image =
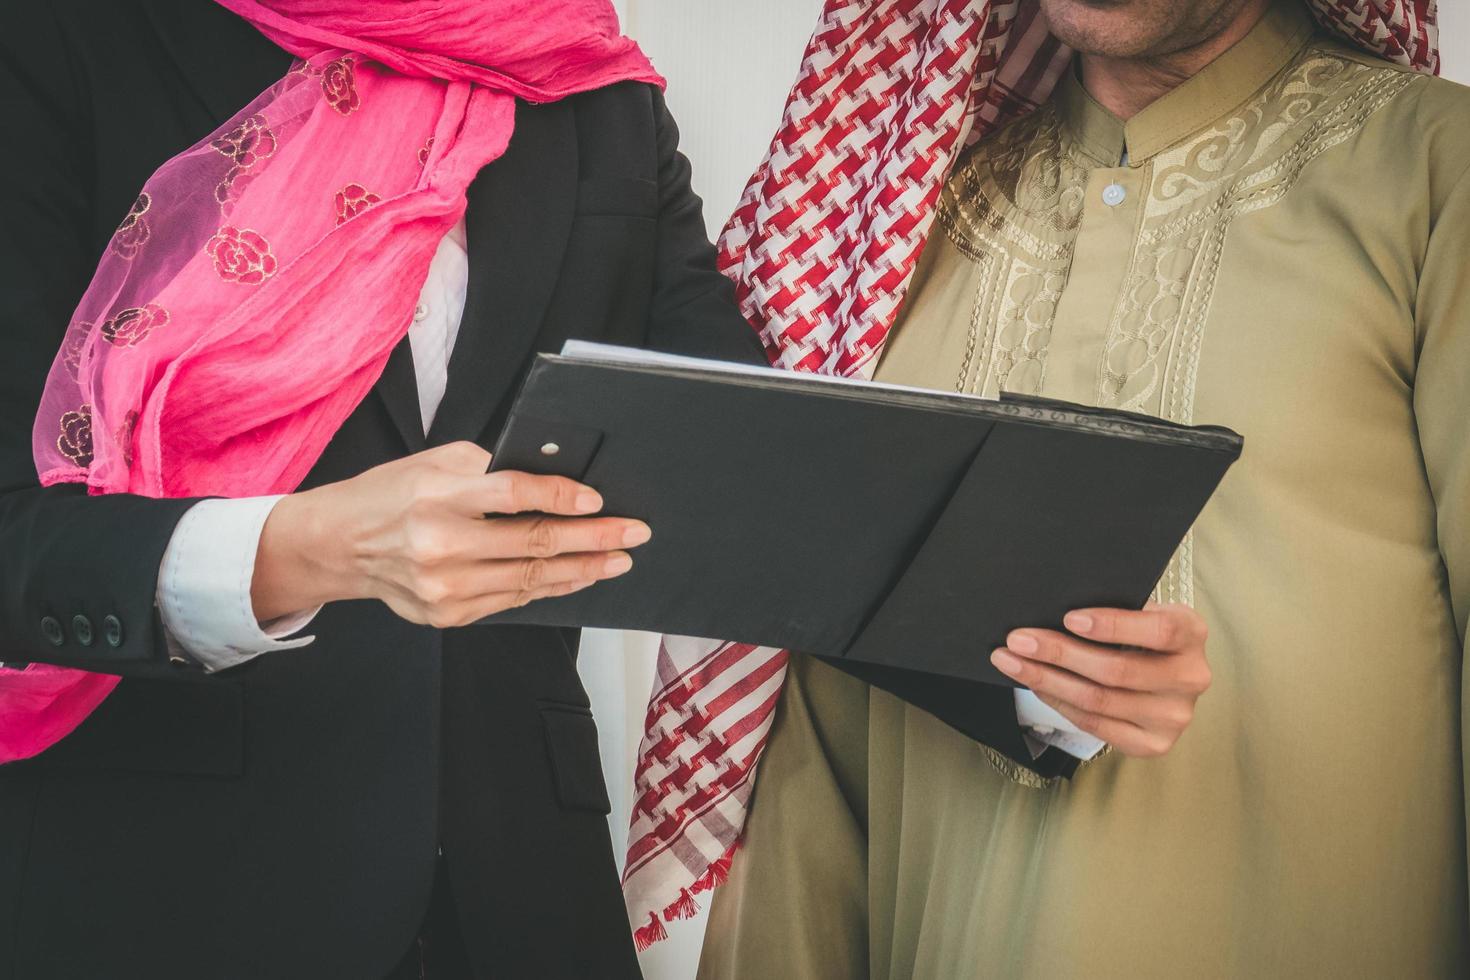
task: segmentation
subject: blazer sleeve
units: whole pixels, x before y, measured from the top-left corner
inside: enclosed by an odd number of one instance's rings
[[[0,8],[0,120],[7,148],[0,163],[0,346],[6,355],[0,359],[0,661],[52,663],[120,674],[172,673],[154,606],[159,563],[177,521],[195,500],[151,500],[129,495],[89,496],[80,486],[39,487],[32,456],[32,429],[44,383],[70,317],[96,266],[96,230],[109,220],[94,213],[91,195],[91,152],[83,73],[75,64],[48,4],[7,4]]]
[[[657,134],[659,197],[657,253],[653,300],[650,308],[649,347],[667,352],[760,365],[770,364],[758,335],[739,311],[732,283],[716,269],[716,251],[709,241],[703,215],[702,202],[691,186],[691,163],[678,149],[679,131],[661,92],[654,90],[653,101]]]

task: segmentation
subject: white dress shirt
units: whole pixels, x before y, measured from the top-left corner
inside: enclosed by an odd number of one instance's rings
[[[311,610],[263,624],[254,617],[250,589],[261,532],[280,495],[230,499],[209,499],[196,504],[180,519],[161,562],[157,600],[171,651],[189,656],[211,672],[235,666],[263,653],[302,647],[314,641],[312,636],[292,636],[307,626],[319,610]],[[408,331],[415,372],[423,427],[427,435],[446,388],[448,363],[460,327],[468,280],[467,231],[462,219],[441,242],[432,261]]]
[[[311,610],[262,624],[254,616],[250,592],[260,534],[280,495],[203,501],[191,508],[179,522],[164,555],[159,575],[158,604],[170,647],[214,671],[233,667],[263,653],[298,648],[312,643],[314,636],[294,636],[308,625],[319,610]],[[467,233],[463,220],[439,243],[408,330],[424,430],[428,432],[444,394],[449,360],[460,328],[468,280]],[[1016,691],[1017,720],[1028,731],[1028,743],[1037,756],[1049,744],[1080,758],[1092,758],[1104,743],[1081,732],[1027,691]]]

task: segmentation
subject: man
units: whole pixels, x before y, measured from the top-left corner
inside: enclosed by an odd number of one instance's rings
[[[1469,973],[1461,678],[1470,598],[1470,92],[1360,52],[1323,33],[1296,0],[1039,0],[1050,33],[1080,53],[1041,107],[979,142],[952,172],[914,282],[875,375],[884,381],[979,392],[1020,391],[1236,428],[1247,447],[1160,584],[1161,599],[1194,602],[1211,628],[1214,683],[1187,735],[1167,758],[1142,763],[1114,752],[1083,765],[1070,781],[1012,780],[975,745],[931,717],[820,665],[796,657],[763,760],[742,848],[711,914],[702,977],[1453,977]],[[1026,684],[1057,664],[1085,675],[1088,660],[1071,638],[1018,630],[994,661]],[[1316,4],[1338,28],[1433,23],[1431,6]],[[1063,715],[1092,731],[1131,701],[1126,692],[1061,706]],[[1363,36],[1405,42],[1401,33],[1363,29]]]
[[[649,528],[597,515],[597,495],[568,481],[485,473],[492,446],[530,358],[572,336],[764,363],[760,348],[717,271],[674,128],[650,68],[557,100],[520,98],[508,147],[472,180],[462,223],[448,228],[416,282],[390,270],[360,291],[409,290],[402,337],[378,380],[333,433],[298,494],[206,500],[87,494],[77,482],[38,487],[31,435],[47,374],[98,261],[149,262],[149,247],[180,246],[156,221],[179,199],[138,190],[175,155],[222,171],[207,208],[252,206],[244,178],[287,154],[296,130],[265,133],[248,115],[237,131],[210,136],[269,89],[346,129],[374,120],[371,91],[413,84],[361,63],[304,64],[224,6],[192,0],[131,0],[121,3],[8,4],[0,15],[0,110],[8,135],[0,175],[9,192],[0,222],[0,323],[8,350],[0,380],[0,630],[1,686],[28,662],[85,668],[125,678],[76,731],[36,758],[0,767],[0,978],[626,977],[638,974],[608,838],[595,728],[574,667],[575,632],[515,627],[454,629],[500,609],[621,573]],[[450,130],[398,147],[394,134],[426,123],[400,117],[361,164],[434,173],[430,194],[454,173],[445,142],[487,140],[487,130]],[[109,318],[89,354],[125,369],[159,343],[210,326],[176,315],[145,340],[138,316]],[[335,241],[411,200],[342,184],[322,188],[320,211]],[[537,24],[495,23],[520,59],[503,73],[515,78],[554,20],[585,32],[598,4],[505,13]],[[84,429],[106,406],[66,415],[37,446],[84,470],[98,462],[110,431]],[[451,31],[504,4],[395,4],[378,40],[388,45],[436,17]],[[291,276],[287,262],[218,250],[203,271],[219,289],[252,289],[266,275]],[[230,2],[278,35],[293,17],[352,17],[372,6]],[[292,375],[320,379],[333,349],[384,325],[340,320]],[[555,83],[590,49],[639,62],[614,29],[558,62]],[[305,153],[283,194],[337,159]],[[491,124],[505,104],[474,90]],[[233,235],[236,246],[270,234],[258,227]]]

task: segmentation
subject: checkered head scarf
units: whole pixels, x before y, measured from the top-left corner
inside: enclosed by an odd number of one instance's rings
[[[759,330],[774,365],[793,370],[845,376],[871,377],[924,244],[943,185],[961,151],[1044,101],[1071,60],[1071,51],[1050,35],[1034,0],[827,0],[791,91],[782,122],[719,241],[720,268],[734,281],[745,317]],[[787,653],[779,649],[671,636],[663,639],[638,762],[624,888],[639,949],[666,937],[665,923],[695,915],[698,895],[724,881],[739,840],[757,765],[783,684]],[[1438,70],[1436,0],[1306,0],[1321,25],[1347,42],[1388,60],[1432,74]]]

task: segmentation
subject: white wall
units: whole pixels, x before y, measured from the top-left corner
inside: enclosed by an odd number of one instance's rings
[[[1470,85],[1470,0],[1440,0],[1439,6],[1442,58],[1442,76]]]
[[[731,212],[749,176],[759,162],[779,122],[786,97],[822,5],[819,0],[620,0],[625,32],[637,40],[669,81],[668,102],[681,127],[683,148],[694,164],[694,187],[704,198],[712,237]]]
[[[694,187],[703,197],[712,239],[728,216],[778,125],[785,98],[821,6],[821,0],[615,0],[627,34],[637,39],[669,81],[668,101],[682,129],[682,147],[694,165]],[[610,827],[620,860],[626,844],[632,768],[653,673],[654,637],[589,630],[584,636],[580,663],[599,724],[613,813]],[[693,976],[704,925],[704,918],[670,926],[671,938],[643,955],[646,980],[687,980]],[[1440,0],[1444,76],[1470,84],[1470,0]]]

